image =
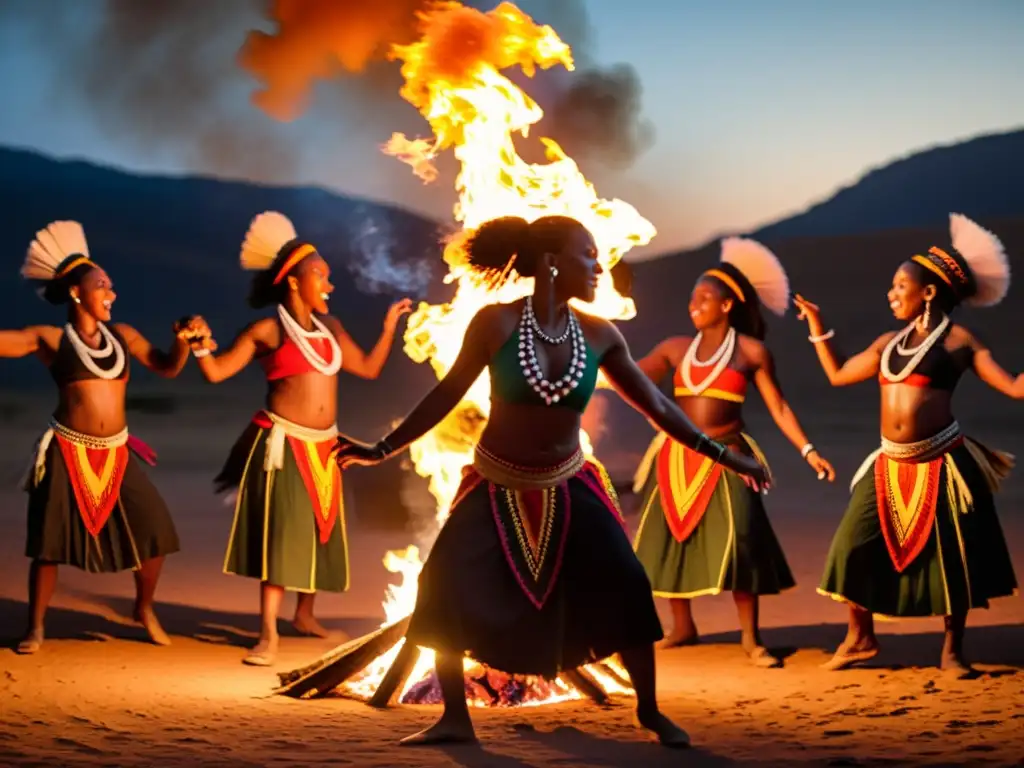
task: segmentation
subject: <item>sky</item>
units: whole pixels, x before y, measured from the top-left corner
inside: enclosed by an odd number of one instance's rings
[[[581,166],[602,196],[626,199],[655,224],[659,234],[639,257],[699,244],[724,232],[745,231],[808,207],[871,169],[920,149],[1024,126],[1024,44],[1024,3],[1019,0],[670,0],[524,0],[523,7],[558,27],[557,1],[564,9],[582,8],[565,33],[594,65],[630,64],[642,85],[642,117],[653,126],[654,142],[627,168],[606,166],[597,158],[581,158]],[[67,0],[52,6],[44,25],[29,23],[15,13],[43,0],[0,0],[0,104],[0,145],[33,148],[60,157],[82,157],[128,169],[178,174],[194,172],[260,180],[321,185],[346,193],[397,203],[435,217],[449,218],[455,194],[449,180],[435,191],[425,187],[404,166],[378,152],[393,131],[427,127],[394,92],[356,95],[360,83],[320,86],[311,111],[295,122],[278,124],[249,104],[253,81],[231,62],[246,30],[224,21],[208,56],[231,73],[220,86],[217,110],[154,113],[151,121],[126,121],[107,102],[132,98],[132,91],[109,73],[101,85],[80,86],[83,57],[103,55],[94,48],[65,45],[63,35],[86,42],[101,0]],[[217,118],[217,138],[204,140],[202,152],[183,148],[175,133]],[[273,149],[247,136],[251,128],[271,138]],[[136,61],[118,65],[138,78],[143,71]],[[166,79],[168,67],[150,76]]]

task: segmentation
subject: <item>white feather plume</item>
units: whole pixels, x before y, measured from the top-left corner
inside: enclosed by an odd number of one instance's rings
[[[55,221],[36,233],[36,237],[30,244],[20,273],[25,279],[45,281],[53,279],[57,266],[69,256],[75,254],[89,256],[87,243],[82,225],[74,221]]]
[[[790,299],[790,290],[788,278],[784,268],[772,251],[762,244],[749,238],[729,237],[721,241],[721,262],[733,265],[750,281],[763,305],[778,316],[783,316],[789,307]]]
[[[254,217],[247,232],[241,248],[240,259],[242,268],[248,270],[265,270],[269,268],[284,244],[298,237],[293,224],[287,217],[277,211],[266,211]]]
[[[950,218],[951,245],[967,262],[976,281],[977,293],[964,302],[973,306],[990,307],[1000,303],[1008,293],[1011,274],[1009,262],[1003,245],[996,235],[980,226],[962,214],[951,213]]]

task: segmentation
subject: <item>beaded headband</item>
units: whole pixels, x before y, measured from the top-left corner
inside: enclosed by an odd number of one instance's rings
[[[279,284],[290,270],[306,257],[316,252],[316,248],[312,244],[302,243],[295,248],[284,261],[273,281],[274,286]]]
[[[951,288],[958,291],[967,288],[970,284],[970,277],[964,269],[949,253],[938,247],[931,247],[927,255],[916,255],[912,257],[912,261],[927,269],[944,281]]]

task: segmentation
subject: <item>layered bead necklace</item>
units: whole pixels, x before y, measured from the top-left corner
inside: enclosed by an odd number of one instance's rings
[[[314,328],[308,331],[302,328],[296,320],[291,316],[283,305],[279,303],[277,310],[284,331],[296,346],[309,364],[317,371],[326,376],[332,376],[339,372],[342,362],[342,356],[340,347],[333,334],[315,315],[310,315]],[[310,342],[314,339],[326,339],[331,351],[329,360],[323,357],[315,350]]]
[[[930,334],[916,347],[908,347],[904,344],[915,329],[915,323],[911,323],[901,331],[885,346],[881,358],[881,371],[886,380],[895,383],[902,382],[911,375],[924,357],[939,339],[950,324],[949,316],[944,315],[942,320]],[[890,365],[891,356],[894,350],[903,357],[911,357],[899,374],[893,374]]]
[[[102,342],[98,349],[94,349],[84,343],[71,323],[67,323],[64,327],[65,334],[85,368],[98,378],[106,380],[113,380],[119,377],[124,371],[126,359],[125,350],[121,344],[103,323],[97,322],[97,326]],[[98,366],[96,361],[113,358],[113,363],[109,368],[105,369]]]
[[[572,309],[568,307],[568,317],[565,331],[557,337],[552,337],[541,329],[534,313],[531,296],[526,296],[519,325],[519,359],[522,372],[533,391],[549,406],[559,402],[577,387],[582,379],[586,364],[585,340],[579,323]],[[569,340],[572,346],[570,362],[567,372],[555,381],[549,381],[545,376],[538,362],[536,351],[536,341],[538,337],[549,345],[558,346]]]
[[[684,384],[692,394],[699,395],[713,383],[721,374],[731,361],[735,350],[736,340],[736,332],[734,328],[730,327],[723,341],[712,355],[706,361],[699,361],[696,356],[698,348],[702,339],[702,332],[698,332],[692,341],[685,354],[681,366],[681,373]],[[698,384],[694,384],[691,371],[694,366],[702,368],[714,366],[711,372]]]

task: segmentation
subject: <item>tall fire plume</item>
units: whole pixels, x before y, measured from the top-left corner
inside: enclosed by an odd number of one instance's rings
[[[516,215],[532,220],[550,214],[577,218],[592,231],[604,269],[594,302],[576,305],[580,311],[619,321],[635,316],[633,301],[617,293],[610,270],[631,248],[648,243],[655,234],[654,226],[625,201],[601,199],[577,166],[554,141],[543,139],[547,163],[524,162],[517,151],[513,135],[525,136],[544,114],[537,104],[501,72],[517,65],[530,78],[538,68],[574,67],[570,49],[550,26],[541,26],[507,1],[486,14],[455,2],[438,2],[417,14],[417,41],[391,48],[391,56],[400,61],[404,84],[400,95],[417,108],[432,128],[431,139],[410,139],[396,132],[384,146],[384,152],[408,164],[426,184],[436,179],[435,158],[450,149],[460,164],[454,218],[462,227],[446,244],[444,258],[449,270],[446,280],[457,285],[453,299],[445,305],[421,305],[409,319],[403,350],[414,362],[428,362],[440,379],[455,361],[470,319],[486,304],[513,301],[532,291],[532,279],[518,279],[495,290],[467,270],[464,244],[475,228],[495,216]],[[465,466],[472,462],[473,449],[489,414],[490,385],[486,370],[454,411],[440,425],[409,448],[416,472],[429,480],[429,488],[437,503],[437,523],[446,519]],[[554,681],[514,680],[494,673],[467,659],[467,684],[476,703],[537,703],[579,697],[579,678],[564,677]],[[386,553],[385,566],[402,580],[389,588],[383,605],[386,616],[381,632],[407,618],[414,606],[421,563],[417,547]],[[404,648],[402,639],[343,682],[342,691],[364,698],[372,697]],[[424,650],[411,656],[406,648],[407,668],[397,694],[400,701],[431,701],[433,654]],[[618,665],[607,662],[585,668],[590,681],[609,694],[630,692]],[[592,450],[586,432],[580,436],[588,455]],[[495,695],[512,687],[516,694]]]

